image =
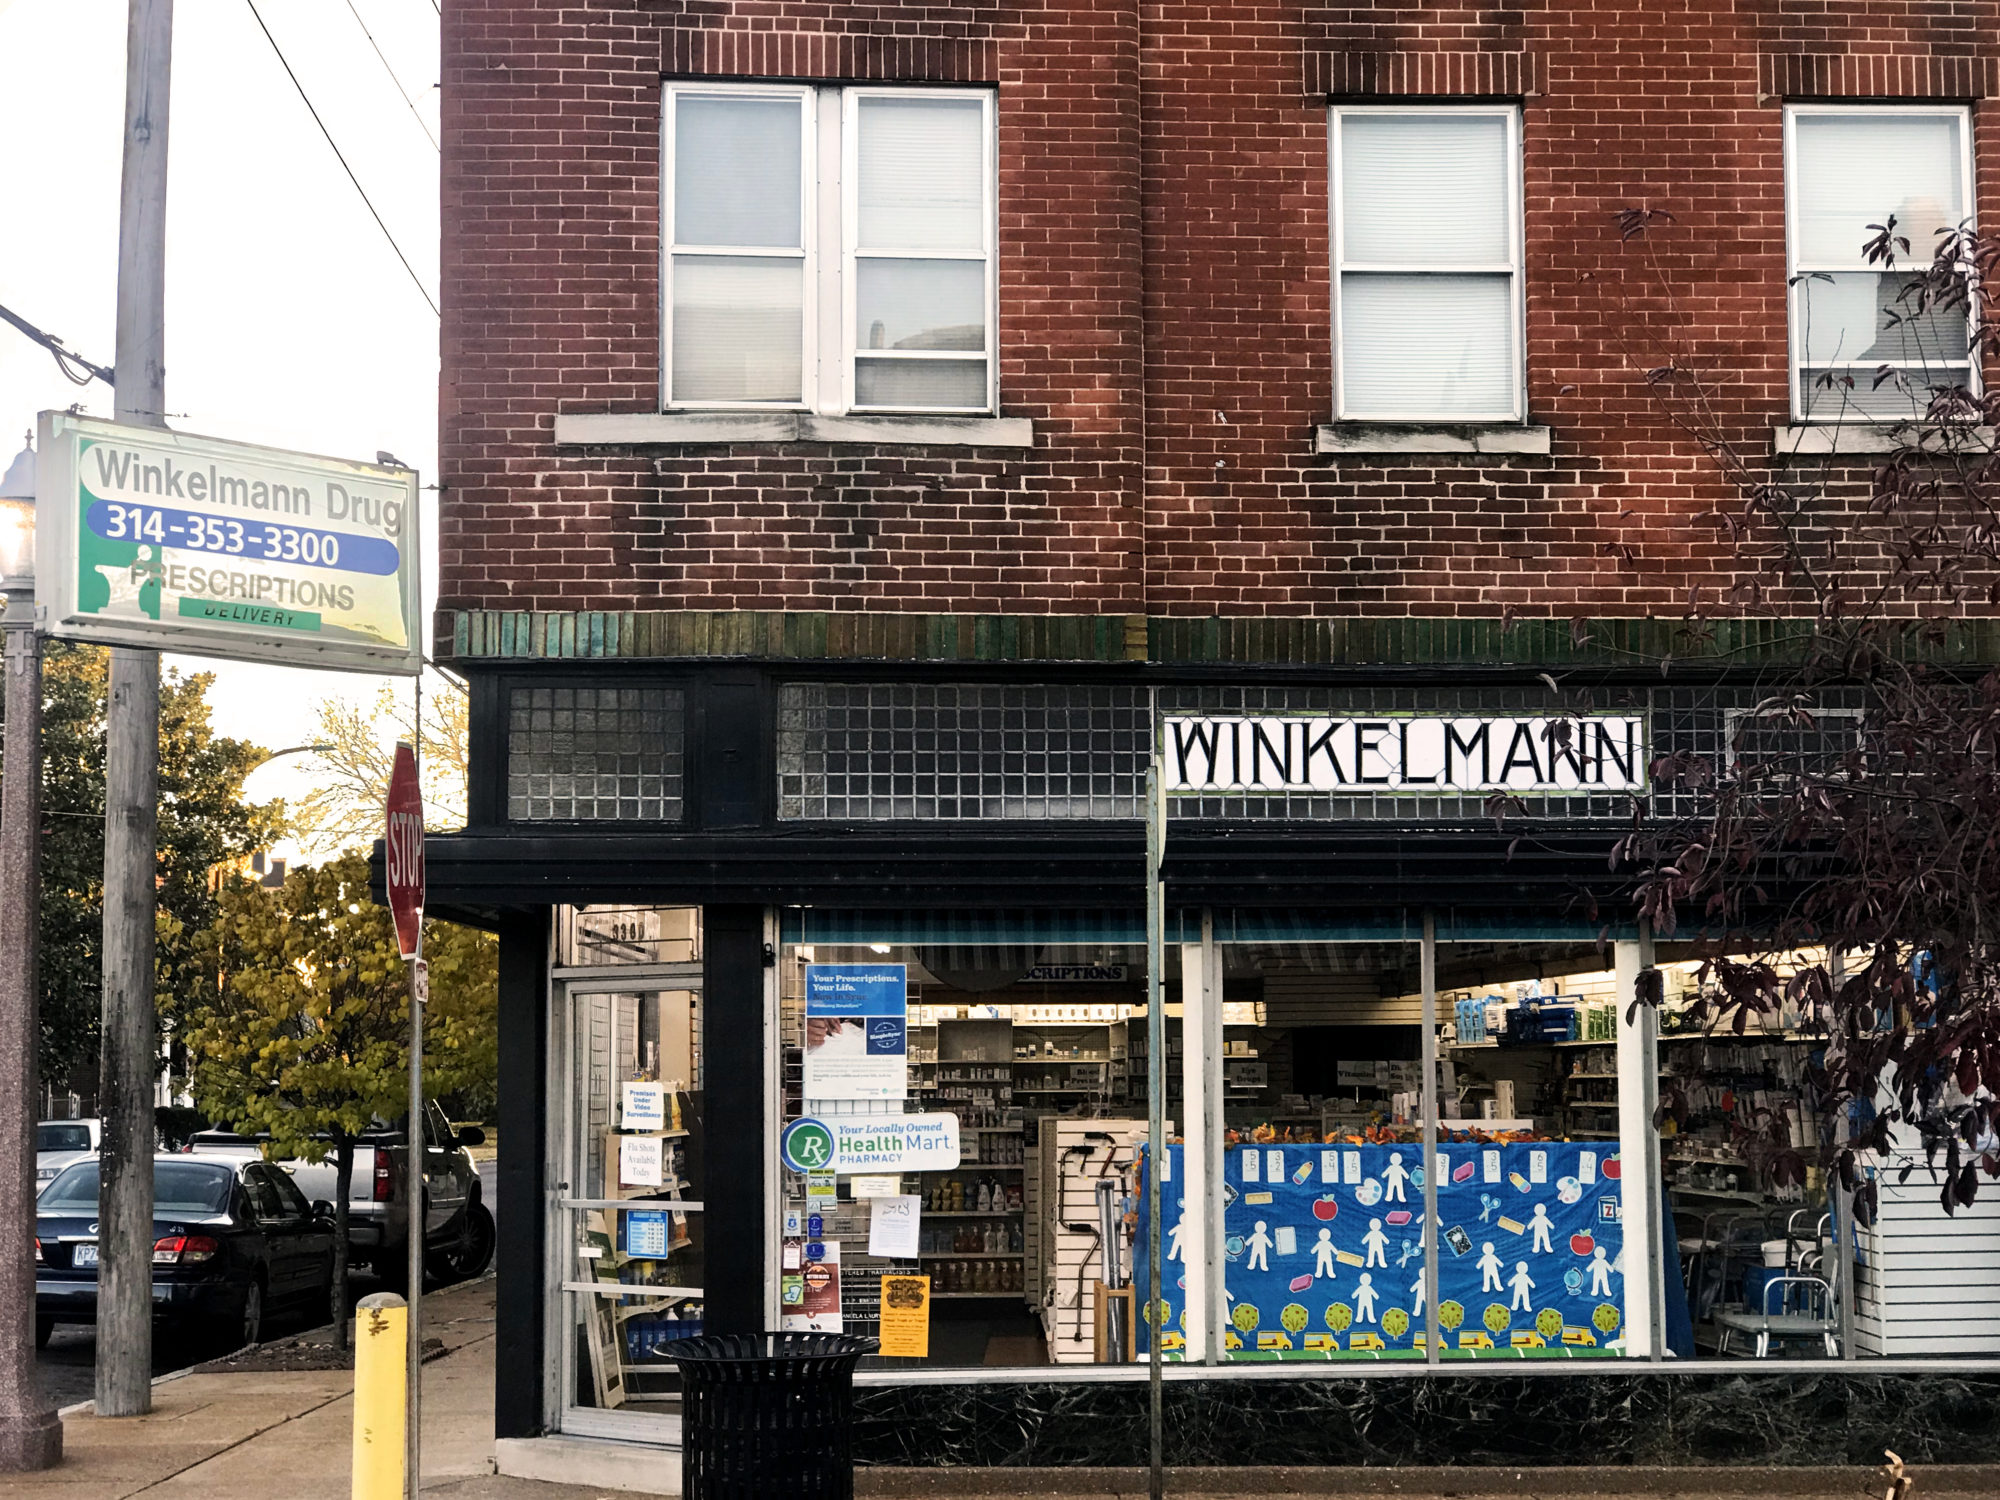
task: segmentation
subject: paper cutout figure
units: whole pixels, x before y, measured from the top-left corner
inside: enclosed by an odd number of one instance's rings
[[[1604,1247],[1599,1246],[1594,1249],[1589,1271],[1592,1296],[1607,1297],[1612,1296],[1611,1275],[1611,1268],[1607,1260]]]
[[[1530,1294],[1537,1284],[1530,1275],[1528,1264],[1525,1260],[1517,1263],[1516,1271],[1508,1282],[1513,1294],[1512,1310],[1533,1312]]]
[[[1476,1264],[1481,1273],[1481,1292],[1499,1292],[1504,1288],[1501,1275],[1502,1265],[1492,1241],[1482,1243],[1482,1252]]]
[[[1421,1270],[1410,1288],[1414,1299],[1414,1307],[1412,1313],[1412,1318],[1419,1318],[1423,1316],[1425,1308],[1426,1279]]]
[[[1266,1233],[1266,1221],[1257,1220],[1253,1234],[1247,1240],[1248,1252],[1246,1270],[1268,1270],[1268,1254],[1274,1240]]]
[[[1335,1278],[1335,1250],[1330,1237],[1331,1233],[1329,1229],[1321,1228],[1313,1248],[1315,1279],[1323,1277],[1331,1280]]]
[[[1405,1186],[1411,1174],[1402,1165],[1402,1153],[1392,1152],[1383,1174],[1385,1186],[1384,1202],[1406,1202]]]
[[[1381,1226],[1382,1221],[1378,1218],[1370,1219],[1370,1229],[1361,1237],[1366,1251],[1365,1266],[1386,1268],[1386,1247],[1388,1238]]]
[[[1544,1204],[1538,1203],[1534,1205],[1529,1226],[1531,1234],[1531,1253],[1552,1253],[1553,1249],[1551,1237],[1553,1227]]]
[[[1377,1321],[1375,1307],[1378,1294],[1372,1286],[1372,1278],[1367,1272],[1363,1272],[1353,1292],[1357,1322],[1373,1323]]]
[[[1184,1198],[1175,1200],[1182,1213],[1169,1231],[1166,1259],[1171,1261],[1180,1260],[1185,1264],[1183,1253],[1184,1236],[1192,1230],[1188,1220]]]

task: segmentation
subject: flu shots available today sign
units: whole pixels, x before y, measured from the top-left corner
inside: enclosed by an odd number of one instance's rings
[[[37,470],[38,592],[49,607],[50,633],[68,638],[349,670],[414,673],[420,667],[417,476],[412,472],[44,411]]]

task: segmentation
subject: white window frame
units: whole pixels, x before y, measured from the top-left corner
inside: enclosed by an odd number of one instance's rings
[[[818,325],[815,261],[817,211],[815,89],[800,85],[687,82],[669,82],[663,91],[661,180],[660,347],[659,385],[663,409],[740,410],[812,410],[816,394],[815,333]],[[708,400],[678,403],[672,397],[673,271],[676,255],[747,256],[778,258],[781,254],[767,247],[680,246],[676,242],[674,217],[676,196],[674,175],[677,98],[686,95],[710,97],[793,98],[800,100],[801,132],[801,247],[798,253],[803,262],[801,398],[795,401],[735,402]]]
[[[874,413],[913,410],[909,408],[861,405],[856,396],[859,349],[856,341],[858,272],[855,263],[862,258],[957,260],[983,259],[987,381],[985,404],[971,407],[922,407],[914,410],[943,415],[982,415],[998,411],[997,372],[997,155],[995,98],[992,89],[936,89],[881,87],[851,87],[843,90],[841,143],[842,388],[845,410]],[[982,108],[981,146],[982,242],[980,252],[875,247],[864,250],[859,247],[858,165],[860,105],[868,98],[936,98],[940,97],[979,98]],[[909,361],[928,359],[970,361],[973,351],[896,351],[891,358]],[[884,351],[865,351],[882,358]]]
[[[663,411],[804,411],[824,415],[987,416],[999,412],[997,114],[995,90],[989,89],[679,81],[665,83],[662,96],[660,323],[659,393]],[[674,237],[676,99],[683,95],[801,99],[803,288],[801,397],[796,401],[748,402],[678,399],[672,389],[673,271],[676,255],[776,255],[765,247],[680,246]],[[978,98],[982,109],[982,246],[979,252],[858,246],[858,121],[862,99],[895,98]],[[985,360],[987,371],[985,404],[965,407],[860,405],[856,399],[856,260],[864,258],[983,259],[986,347],[983,351],[899,351],[897,359]]]
[[[1788,385],[1794,421],[1814,424],[1891,425],[1909,418],[1874,416],[1854,410],[1847,402],[1833,402],[1834,409],[1815,411],[1801,377],[1804,369],[1802,283],[1799,278],[1817,273],[1880,274],[1884,268],[1866,266],[1858,241],[1851,264],[1803,264],[1799,259],[1799,175],[1796,145],[1796,121],[1807,115],[1887,118],[1901,116],[1955,117],[1960,121],[1959,160],[1960,186],[1966,221],[1976,225],[1976,181],[1973,170],[1972,111],[1966,105],[1907,103],[1862,104],[1832,103],[1787,103],[1783,111],[1783,157],[1785,197]],[[1924,370],[1922,361],[1824,361],[1818,368],[1844,369],[1871,383],[1874,370],[1884,364],[1903,369]],[[1981,391],[1980,361],[1976,348],[1969,358],[1968,388],[1976,397]],[[1914,274],[1929,259],[1922,247],[1912,243],[1909,270]],[[1968,308],[1968,330],[1974,321]]]
[[[1520,423],[1526,420],[1525,274],[1521,110],[1517,104],[1333,104],[1329,109],[1329,180],[1334,409],[1335,421],[1445,425]],[[1417,265],[1376,262],[1347,262],[1344,257],[1342,118],[1367,115],[1417,117],[1456,115],[1498,117],[1505,121],[1509,168],[1505,189],[1509,260],[1505,263],[1475,262]],[[1507,409],[1478,413],[1407,412],[1350,414],[1347,401],[1341,290],[1343,274],[1367,272],[1415,275],[1507,275],[1510,279],[1511,324],[1516,342],[1512,402]]]

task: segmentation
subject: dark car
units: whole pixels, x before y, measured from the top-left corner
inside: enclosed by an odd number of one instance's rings
[[[153,1303],[155,1318],[231,1348],[258,1342],[265,1316],[282,1309],[325,1317],[331,1304],[334,1232],[330,1205],[310,1205],[285,1174],[260,1161],[240,1162],[165,1155],[154,1158]],[[38,1346],[46,1344],[56,1322],[94,1323],[97,1309],[99,1164],[95,1159],[71,1165],[45,1186],[36,1203],[36,1306]]]

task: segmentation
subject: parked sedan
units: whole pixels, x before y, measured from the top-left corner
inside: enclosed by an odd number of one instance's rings
[[[264,1317],[279,1308],[325,1316],[331,1302],[334,1233],[330,1205],[310,1205],[283,1173],[264,1163],[194,1159],[182,1154],[154,1157],[153,1305],[156,1321],[176,1325],[231,1348],[259,1342]],[[69,1166],[44,1188],[38,1198],[36,1236],[37,1346],[46,1344],[56,1322],[89,1323],[96,1321],[99,1259],[99,1163],[94,1159]]]
[[[101,1135],[101,1122],[96,1119],[40,1121],[36,1131],[36,1177],[37,1191],[67,1166],[94,1156],[99,1148]]]

